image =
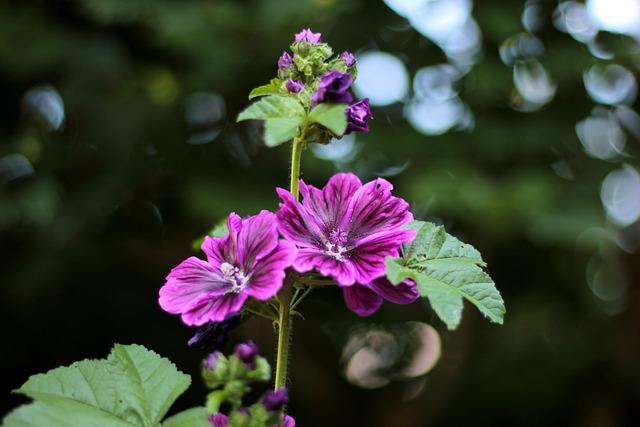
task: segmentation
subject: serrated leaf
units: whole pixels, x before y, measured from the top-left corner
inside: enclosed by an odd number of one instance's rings
[[[189,376],[179,372],[173,364],[167,358],[162,358],[155,353],[139,345],[124,345],[116,344],[107,361],[113,361],[123,367],[126,375],[127,382],[120,382],[120,388],[123,394],[131,390],[135,390],[135,397],[141,404],[145,412],[145,419],[149,421],[151,426],[157,424],[166,414],[172,404],[188,387],[191,381]],[[130,404],[136,400],[132,399]]]
[[[269,83],[255,88],[250,92],[249,97],[250,100],[261,96],[271,95],[279,93],[280,88],[282,83],[279,79],[273,78]]]
[[[6,418],[3,425],[8,427],[17,426],[44,426],[71,425],[115,427],[130,426],[156,426],[174,401],[190,384],[190,377],[178,371],[170,361],[138,345],[115,345],[107,359],[79,361],[68,367],[60,367],[43,374],[34,375],[17,391],[33,398],[36,402],[17,409]]]
[[[297,117],[304,118],[305,112],[303,106],[295,98],[275,95],[270,95],[252,104],[239,114],[237,121],[249,120],[253,119],[258,120],[263,120],[281,118],[295,118]]]
[[[410,244],[403,246],[403,258],[388,258],[386,264],[387,276],[392,283],[397,284],[406,279],[411,279],[415,281],[422,296],[427,298],[435,312],[447,325],[448,329],[455,329],[460,322],[462,311],[462,298],[466,299],[478,308],[491,321],[501,324],[506,310],[502,298],[490,276],[482,269],[485,265],[479,252],[472,246],[464,243],[445,232],[444,227],[425,222],[415,221],[408,226],[417,231],[416,239]]]
[[[208,419],[210,414],[205,407],[196,407],[181,412],[169,418],[162,423],[162,427],[211,427],[211,424]]]
[[[308,120],[319,124],[325,127],[338,136],[344,135],[347,125],[347,121],[345,113],[347,106],[346,104],[333,104],[321,103],[311,110],[308,116]]]

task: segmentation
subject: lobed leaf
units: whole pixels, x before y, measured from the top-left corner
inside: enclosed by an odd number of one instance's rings
[[[395,285],[409,278],[415,281],[422,296],[427,298],[436,313],[449,329],[455,329],[460,323],[463,308],[462,299],[466,299],[478,308],[480,312],[493,322],[502,324],[506,310],[502,298],[490,276],[483,269],[485,264],[477,250],[445,232],[444,227],[427,222],[415,221],[408,226],[416,230],[417,234],[413,242],[404,246],[402,258],[389,257],[386,261],[387,278]]]
[[[4,421],[3,426],[9,427],[20,426],[102,426],[106,427],[139,426],[157,426],[175,400],[190,385],[190,377],[178,371],[170,361],[139,345],[116,345],[106,360],[86,360],[75,363],[68,367],[60,367],[43,374],[34,375],[16,391],[33,398],[35,402],[21,407],[10,413]]]

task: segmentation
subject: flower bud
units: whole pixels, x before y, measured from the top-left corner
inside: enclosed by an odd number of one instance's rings
[[[304,84],[299,80],[297,80],[290,78],[286,81],[285,87],[286,86],[287,91],[291,93],[297,93],[301,91],[304,86]]]
[[[345,134],[348,134],[354,131],[363,132],[369,132],[368,121],[373,118],[370,108],[368,98],[365,98],[351,105],[346,109],[345,113],[347,117],[347,126]]]
[[[267,411],[273,412],[281,410],[288,401],[288,393],[285,387],[274,390],[269,390],[265,392],[261,400],[262,404]]]
[[[288,415],[284,415],[283,420],[283,422],[276,427],[295,427],[296,423],[294,418]]]
[[[278,68],[279,70],[283,70],[287,68],[293,64],[293,59],[289,53],[285,51],[282,54],[278,60]]]
[[[249,342],[239,344],[235,347],[234,354],[246,365],[251,368],[253,368],[255,363],[255,359],[257,356],[259,351],[257,345],[251,341],[247,341]]]
[[[355,57],[351,52],[345,51],[340,54],[340,58],[348,68],[355,66],[356,62],[356,58]]]
[[[212,371],[215,370],[216,365],[218,361],[218,360],[222,354],[218,351],[214,351],[214,352],[208,355],[203,361],[203,367],[208,370]]]
[[[321,76],[317,91],[313,94],[312,99],[313,103],[316,104],[323,102],[350,103],[353,99],[348,90],[354,78],[349,73],[345,73],[335,70],[331,70]]]
[[[212,426],[215,427],[227,427],[228,423],[228,417],[225,415],[221,413],[215,413],[217,414],[210,415],[208,419]]]
[[[188,342],[189,347],[196,348],[210,348],[213,350],[220,350],[228,340],[228,335],[230,331],[240,324],[241,318],[240,313],[233,313],[224,320],[220,322],[209,322],[198,329],[194,335]]]
[[[309,29],[311,28],[307,28],[294,35],[294,42],[308,42],[312,44],[317,44],[321,42],[321,33],[314,33]]]

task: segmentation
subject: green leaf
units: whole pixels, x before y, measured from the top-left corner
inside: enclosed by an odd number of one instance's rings
[[[272,95],[261,99],[248,107],[238,115],[237,121],[252,120],[250,119],[263,120],[281,118],[289,118],[291,119],[299,117],[303,119],[305,114],[305,110],[299,101],[291,97]]]
[[[207,420],[210,414],[205,407],[195,407],[197,408],[192,408],[179,413],[169,418],[162,423],[162,427],[211,427],[211,423]]]
[[[321,103],[311,110],[308,117],[309,121],[317,123],[325,127],[338,136],[344,135],[347,125],[347,121],[345,113],[347,106],[346,104],[333,104]]]
[[[190,384],[189,376],[179,372],[170,361],[138,345],[116,345],[106,360],[86,360],[75,363],[68,367],[60,367],[43,374],[34,375],[17,391],[34,399],[34,403],[23,406],[11,413],[4,421],[4,426],[69,426],[73,425],[114,427],[131,426],[156,426],[174,401]]]
[[[270,147],[276,146],[291,139],[297,135],[299,126],[301,126],[305,118],[305,111],[300,102],[293,98],[289,97],[272,95],[264,98],[256,102],[240,113],[237,120],[239,121],[252,119],[265,120],[265,144]]]
[[[477,250],[445,232],[444,227],[425,222],[415,221],[408,226],[416,231],[417,235],[413,243],[403,246],[403,258],[387,258],[386,265],[388,279],[395,285],[408,278],[415,281],[422,296],[427,298],[436,313],[449,329],[455,329],[460,323],[463,308],[462,299],[466,299],[478,308],[490,321],[502,324],[506,310],[502,298],[490,276],[481,268],[486,265]]]
[[[282,81],[274,77],[268,84],[257,87],[252,90],[249,95],[249,99],[253,99],[257,97],[269,95],[273,95],[279,93],[280,88],[282,83]]]
[[[292,118],[276,118],[265,120],[265,144],[270,147],[276,146],[290,140],[296,136],[298,132],[298,127],[302,124],[303,118],[301,117],[296,117]]]

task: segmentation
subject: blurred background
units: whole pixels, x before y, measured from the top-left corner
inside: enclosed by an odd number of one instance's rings
[[[640,208],[638,71],[640,67],[640,0],[529,1],[467,0],[154,0],[11,0],[0,3],[0,307],[3,343],[0,354],[1,414],[26,400],[9,392],[32,374],[84,358],[104,357],[113,342],[142,344],[168,357],[196,380],[174,410],[201,404],[205,390],[197,377],[202,353],[185,346],[193,331],[159,309],[156,294],[170,268],[194,252],[191,243],[231,211],[247,214],[278,207],[274,186],[287,186],[288,147],[264,148],[257,123],[234,124],[237,113],[248,104],[248,91],[274,77],[277,58],[303,26],[319,31],[336,51],[355,50],[359,63],[356,96],[370,98],[376,116],[369,134],[359,134],[304,152],[303,171],[305,180],[320,186],[337,170],[355,171],[363,180],[384,175],[411,204],[417,217],[445,224],[448,231],[480,249],[508,306],[505,326],[491,325],[468,305],[458,331],[446,331],[425,302],[407,306],[386,305],[374,317],[362,319],[347,310],[337,289],[317,290],[301,307],[307,320],[295,319],[290,410],[301,426],[420,426],[509,425],[640,426]],[[275,340],[269,322],[249,319],[233,335],[228,350],[239,340],[254,338],[272,361]]]

